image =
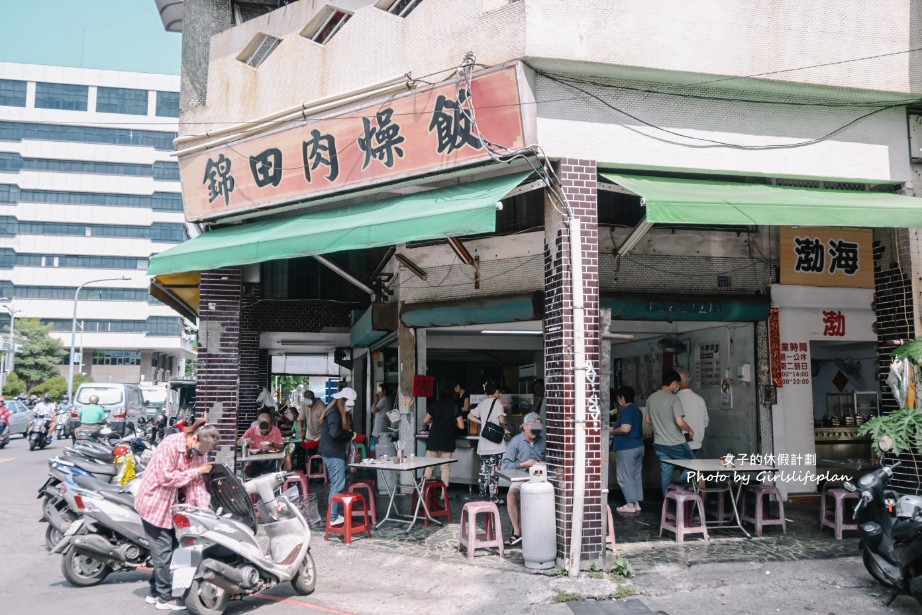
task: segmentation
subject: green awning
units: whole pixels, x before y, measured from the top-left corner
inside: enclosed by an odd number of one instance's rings
[[[604,172],[599,175],[606,180],[615,183],[643,197],[645,205],[647,222],[657,224],[807,226],[832,226],[893,228],[922,227],[922,199],[889,193],[850,191],[699,180],[629,175]]]
[[[149,275],[195,271],[373,247],[413,241],[491,232],[495,230],[495,204],[531,172],[510,175],[336,209],[310,213],[295,217],[268,220],[226,227],[210,231],[152,257],[148,269]]]

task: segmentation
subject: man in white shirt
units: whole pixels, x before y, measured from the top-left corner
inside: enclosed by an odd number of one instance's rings
[[[696,458],[700,458],[702,446],[706,428],[709,422],[708,410],[704,399],[690,388],[690,376],[688,370],[679,370],[680,378],[680,389],[677,396],[682,403],[685,413],[685,420],[693,430],[694,438],[688,443]]]

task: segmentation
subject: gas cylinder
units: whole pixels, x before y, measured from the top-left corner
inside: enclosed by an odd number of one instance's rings
[[[556,553],[556,533],[554,488],[546,479],[546,465],[538,464],[529,468],[531,478],[522,484],[520,496],[522,540],[522,552],[525,566],[530,569],[549,569],[555,567]]]

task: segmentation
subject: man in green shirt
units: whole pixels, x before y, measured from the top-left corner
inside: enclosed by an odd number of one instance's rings
[[[81,408],[81,426],[105,423],[107,419],[107,415],[104,409],[98,404],[99,400],[98,396],[92,395],[89,399],[89,404],[85,405]]]
[[[654,452],[660,460],[662,489],[665,494],[673,478],[675,467],[664,460],[695,459],[687,442],[684,432],[688,433],[690,438],[694,438],[694,432],[684,419],[685,411],[680,399],[676,396],[681,380],[680,375],[675,370],[669,370],[664,374],[661,389],[648,397],[646,407],[647,412],[645,422],[652,425],[654,434]]]

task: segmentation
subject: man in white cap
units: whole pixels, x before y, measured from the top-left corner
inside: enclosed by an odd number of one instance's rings
[[[345,387],[332,396],[333,400],[326,408],[322,421],[320,438],[319,451],[327,470],[330,483],[328,505],[335,495],[344,491],[345,485],[348,443],[355,437],[355,433],[348,428],[347,407],[351,408],[354,404],[357,397],[355,390],[349,387]],[[339,512],[337,504],[329,513],[330,525],[338,525],[344,523],[344,518]]]
[[[526,415],[523,421],[522,431],[511,439],[502,460],[502,469],[507,470],[524,470],[546,459],[546,441],[543,435],[543,424],[538,414],[533,412]],[[506,546],[514,546],[520,543],[522,533],[520,524],[519,495],[523,483],[518,481],[511,484],[507,497],[508,512],[513,528],[513,533],[506,542]]]

